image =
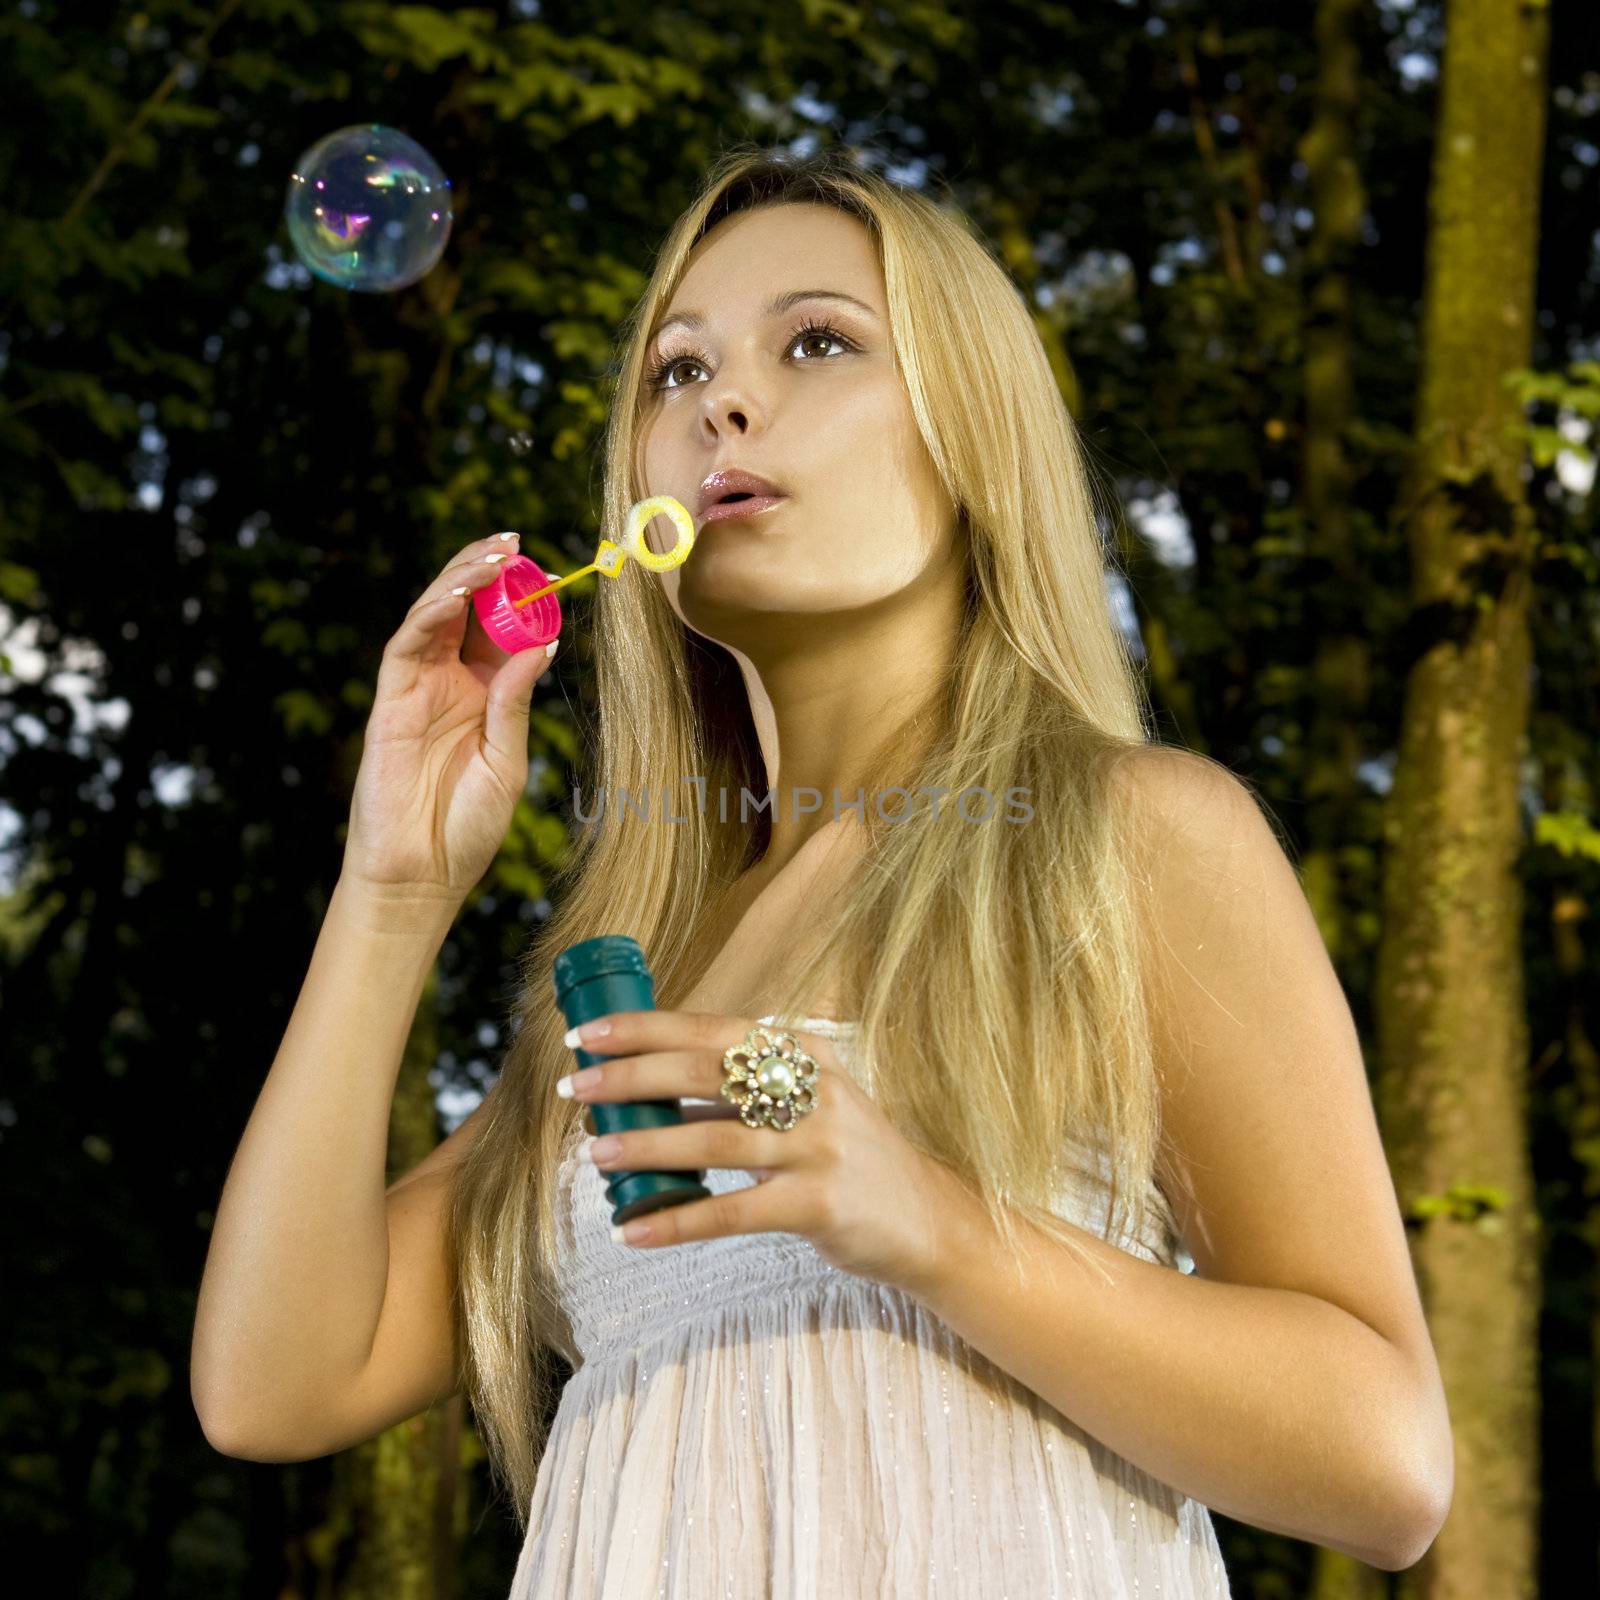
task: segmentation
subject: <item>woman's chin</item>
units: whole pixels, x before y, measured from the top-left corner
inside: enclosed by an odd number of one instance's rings
[[[798,638],[814,623],[814,608],[804,605],[791,582],[771,573],[765,575],[748,570],[715,572],[708,567],[692,578],[684,570],[675,596],[675,609],[693,629],[742,650],[759,649],[763,640],[777,642],[791,622]]]
[[[735,541],[714,538],[698,541],[688,560],[676,570],[679,595],[713,605],[735,604],[768,608],[780,603],[793,583],[793,556],[783,556],[774,550],[758,548],[752,540],[742,546]]]

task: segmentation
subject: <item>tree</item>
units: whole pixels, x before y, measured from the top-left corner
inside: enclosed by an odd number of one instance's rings
[[[1414,464],[1399,510],[1413,559],[1409,657],[1395,786],[1391,797],[1377,1000],[1384,1128],[1452,1413],[1457,1459],[1453,1512],[1433,1548],[1402,1585],[1409,1594],[1533,1594],[1537,1583],[1539,1230],[1528,1150],[1528,1041],[1523,978],[1519,795],[1530,694],[1529,616],[1534,518],[1527,504],[1519,404],[1506,376],[1529,361],[1544,137],[1549,20],[1543,8],[1451,0],[1432,181]]]

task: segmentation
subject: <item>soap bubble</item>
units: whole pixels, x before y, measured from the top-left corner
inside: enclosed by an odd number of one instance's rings
[[[447,243],[453,220],[450,181],[423,146],[397,130],[374,123],[338,129],[303,152],[292,173],[284,210],[295,253],[313,273],[325,281],[350,290],[376,292],[396,290],[418,281],[437,263]]]

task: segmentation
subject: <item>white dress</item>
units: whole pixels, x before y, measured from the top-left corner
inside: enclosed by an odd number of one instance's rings
[[[564,1387],[535,1482],[528,1533],[511,1582],[510,1600],[1159,1600],[1228,1597],[1228,1580],[1208,1509],[1118,1457],[958,1337],[911,1295],[831,1266],[798,1234],[761,1233],[649,1250],[612,1241],[603,1173],[575,1160],[576,1139],[559,1170],[563,1245],[556,1273],[581,1361]],[[1102,1156],[1098,1179],[1087,1172],[1055,1209],[1098,1235],[1109,1199]],[[1192,1271],[1158,1188],[1159,1224],[1149,1239],[1117,1241],[1132,1254]],[[826,1035],[863,1089],[869,1082],[851,1051],[854,1023],[809,1017],[795,1027]],[[745,1170],[710,1169],[704,1185],[719,1194],[754,1183]]]

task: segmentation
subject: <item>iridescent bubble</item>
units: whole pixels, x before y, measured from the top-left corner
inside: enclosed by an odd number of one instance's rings
[[[291,175],[284,211],[292,244],[301,261],[319,278],[351,291],[390,292],[418,281],[438,262],[448,240],[453,220],[450,180],[423,146],[397,130],[375,123],[342,128],[324,137],[303,153]]]

